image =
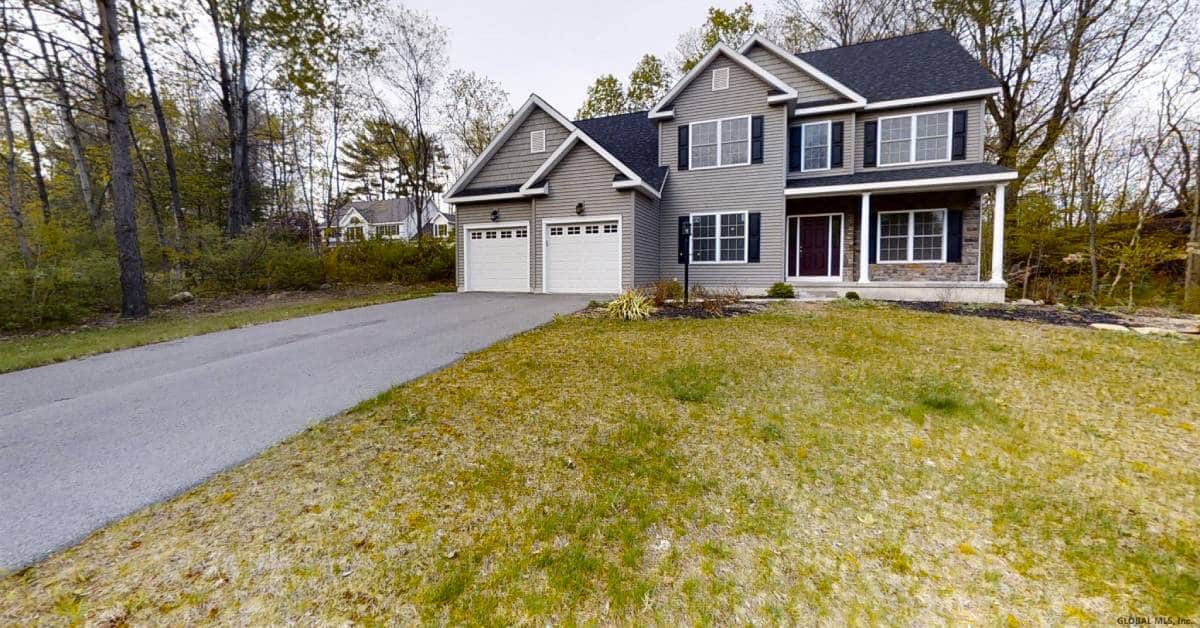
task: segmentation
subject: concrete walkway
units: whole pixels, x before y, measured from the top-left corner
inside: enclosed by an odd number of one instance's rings
[[[549,321],[554,314],[575,311],[588,303],[585,296],[474,293],[450,294],[341,311],[204,335],[0,375],[0,569],[16,569],[74,542],[108,522],[176,494],[327,417],[394,386],[450,364],[461,356]]]

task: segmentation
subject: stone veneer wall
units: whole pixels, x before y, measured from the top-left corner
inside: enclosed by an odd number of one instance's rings
[[[981,220],[980,197],[973,189],[960,191],[899,194],[873,194],[871,198],[872,211],[908,209],[962,209],[963,213],[962,261],[958,263],[913,263],[869,264],[869,278],[874,281],[949,281],[972,282],[979,280],[979,268],[981,237]],[[788,214],[844,212],[846,220],[846,251],[842,277],[845,282],[857,280],[859,245],[859,223],[861,196],[797,199],[788,201]]]

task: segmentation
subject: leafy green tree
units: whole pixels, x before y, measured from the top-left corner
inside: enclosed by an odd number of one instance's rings
[[[710,7],[706,21],[701,27],[687,31],[679,39],[676,48],[680,72],[685,73],[691,70],[719,41],[736,48],[765,27],[754,20],[754,12],[752,4],[748,2],[728,11],[717,7]]]
[[[631,74],[627,97],[629,107],[634,110],[649,109],[666,94],[670,86],[671,76],[663,61],[653,54],[646,54],[640,60]]]
[[[620,81],[611,74],[605,74],[598,78],[588,90],[586,100],[576,114],[577,119],[592,118],[623,113],[630,111],[630,102]]]

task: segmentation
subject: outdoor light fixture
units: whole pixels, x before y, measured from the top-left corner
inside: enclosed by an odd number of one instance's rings
[[[575,211],[577,215],[582,215],[584,211],[584,203],[582,202],[578,202],[575,208]]]
[[[492,222],[495,222],[499,220],[500,214],[499,216],[499,211],[497,209],[493,209],[490,214],[490,218]]]

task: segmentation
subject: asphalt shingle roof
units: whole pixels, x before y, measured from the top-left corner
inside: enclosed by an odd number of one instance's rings
[[[799,57],[871,101],[891,100],[998,87],[997,82],[980,64],[950,33],[940,29],[848,46],[798,53]]]
[[[574,121],[575,125],[642,178],[647,184],[656,190],[660,189],[668,168],[658,166],[658,135],[656,123],[648,118],[646,110],[630,113]]]
[[[335,221],[339,221],[343,215],[351,209],[357,210],[369,224],[402,222],[413,212],[414,204],[408,197],[386,199],[349,202],[338,210]],[[426,206],[425,219],[427,219],[438,211],[432,200]]]
[[[850,175],[843,175],[789,179],[786,185],[790,188],[798,188],[875,183],[958,176],[982,175],[1015,172],[1014,170],[996,164],[986,163],[967,163],[963,164],[948,164],[918,168],[886,169],[868,168]]]

